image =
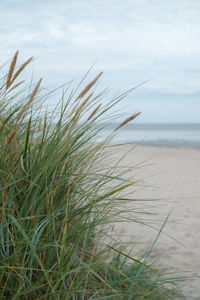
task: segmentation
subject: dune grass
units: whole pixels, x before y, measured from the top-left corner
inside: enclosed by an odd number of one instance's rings
[[[113,222],[125,219],[120,213],[121,203],[125,201],[120,195],[130,186],[134,187],[135,181],[126,179],[122,176],[127,171],[120,173],[117,168],[108,168],[106,163],[109,159],[105,151],[109,146],[110,137],[106,138],[101,142],[96,142],[97,135],[103,130],[103,125],[96,126],[98,120],[104,120],[104,116],[125,94],[115,98],[107,104],[100,105],[102,94],[95,95],[94,87],[102,72],[81,91],[79,87],[63,93],[58,105],[53,111],[47,111],[43,109],[44,99],[48,98],[48,93],[41,95],[41,79],[32,88],[25,86],[23,81],[17,82],[18,77],[32,59],[27,60],[24,64],[17,66],[18,51],[12,60],[8,73],[0,80],[0,200],[0,291],[1,299],[139,299],[181,299],[176,287],[176,278],[149,265],[145,256],[139,261],[127,255],[122,252],[122,245],[114,239],[110,239],[109,245],[104,244],[98,247],[99,241],[108,235],[107,229]],[[134,223],[134,202],[133,210],[125,212]],[[119,128],[138,115],[137,114],[122,122]]]

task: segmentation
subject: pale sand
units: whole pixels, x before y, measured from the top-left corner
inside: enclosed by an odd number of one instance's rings
[[[157,255],[156,260],[160,266],[174,267],[176,271],[187,271],[198,276],[200,276],[200,150],[181,148],[174,148],[147,146],[137,146],[119,163],[122,165],[137,166],[135,170],[131,171],[131,175],[133,179],[138,178],[144,179],[141,184],[136,187],[137,191],[131,196],[142,198],[160,198],[166,200],[150,203],[145,203],[154,206],[147,209],[150,212],[157,213],[157,216],[145,216],[153,226],[160,228],[166,216],[171,210],[171,214],[163,232],[173,237],[177,242],[163,233],[159,238],[153,250],[153,255]],[[132,246],[132,252],[135,253],[139,250],[145,249],[145,243],[151,244],[158,232],[135,223],[125,224],[115,225],[116,230],[120,236],[121,240],[133,242],[140,240],[141,244]],[[183,290],[187,300],[200,299],[200,278],[199,278],[184,283]],[[119,158],[133,147],[127,145],[119,146],[119,150],[115,157]]]

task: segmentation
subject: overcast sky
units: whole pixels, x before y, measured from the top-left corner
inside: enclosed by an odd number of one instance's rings
[[[39,57],[34,64],[35,73],[38,77],[43,75],[44,85],[54,87],[82,75],[95,63],[92,75],[104,70],[101,82],[102,86],[110,86],[124,91],[146,80],[150,80],[129,96],[126,101],[128,112],[142,110],[140,122],[200,122],[200,0],[194,0],[100,0],[58,0],[54,1],[38,0],[33,1],[21,0],[0,0],[0,65],[13,55],[16,50],[20,50],[20,57],[25,59],[31,56]]]

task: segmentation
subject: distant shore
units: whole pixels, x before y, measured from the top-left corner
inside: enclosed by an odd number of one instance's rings
[[[133,196],[134,198],[161,199],[157,202],[148,203],[148,212],[157,213],[157,215],[148,215],[143,217],[149,220],[153,227],[160,228],[162,223],[171,210],[171,214],[163,232],[168,234],[173,238],[170,238],[162,233],[154,249],[154,255],[159,254],[159,264],[162,266],[168,266],[173,267],[178,271],[187,271],[200,276],[200,259],[199,261],[200,246],[199,242],[200,238],[200,173],[200,151],[196,149],[185,148],[181,147],[167,147],[145,146],[137,145],[131,151],[132,145],[123,145],[118,147],[118,152],[114,154],[116,159],[127,153],[120,165],[136,166],[130,174],[135,178],[142,178],[142,183],[137,186]],[[116,224],[115,228],[122,240],[131,242],[135,240],[134,235],[140,237],[142,242],[149,243],[156,237],[157,232],[152,232],[152,230],[139,224]],[[199,279],[186,282],[184,291],[187,298],[191,300],[200,295]],[[144,244],[132,247],[135,252],[143,249]]]
[[[176,147],[191,148],[200,149],[200,124],[150,124],[128,124],[120,129],[117,133],[112,139],[112,143],[128,143],[133,144],[137,143],[141,145],[159,146],[166,147]],[[110,124],[112,123],[106,125],[105,130],[105,136],[114,130],[117,126],[117,124]]]
[[[198,142],[189,142],[182,140],[142,140],[140,141],[135,141],[124,143],[120,143],[123,145],[131,146],[135,145],[137,147],[156,147],[161,148],[159,147],[169,148],[182,149],[180,148],[187,149],[191,149],[200,150],[200,141]],[[120,144],[118,143],[111,143],[114,144]]]

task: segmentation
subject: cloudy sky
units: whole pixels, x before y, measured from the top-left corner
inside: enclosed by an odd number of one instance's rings
[[[20,57],[24,59],[33,56],[38,58],[34,64],[35,76],[43,76],[45,86],[54,87],[62,84],[72,79],[81,77],[95,62],[92,75],[104,70],[104,74],[101,80],[102,87],[109,86],[117,90],[125,91],[144,81],[149,80],[128,96],[123,105],[128,107],[128,112],[143,111],[139,122],[200,122],[200,0],[194,0],[100,0],[58,0],[54,1],[48,0],[33,1],[21,0],[0,0],[0,65],[10,58],[16,50],[20,49]]]

